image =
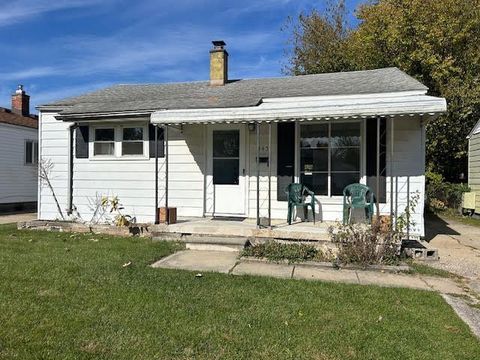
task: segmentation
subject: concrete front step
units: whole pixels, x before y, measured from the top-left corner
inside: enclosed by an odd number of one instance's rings
[[[222,236],[207,234],[198,234],[176,233],[153,233],[153,240],[174,240],[186,243],[186,248],[192,250],[226,251],[233,251],[237,252],[242,250],[249,242],[248,237]]]

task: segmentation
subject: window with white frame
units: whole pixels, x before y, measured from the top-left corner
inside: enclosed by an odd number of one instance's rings
[[[25,149],[24,154],[25,164],[28,165],[33,165],[38,163],[38,144],[36,141],[30,140],[26,140],[25,143]]]
[[[94,128],[94,156],[115,156],[115,128]]]
[[[124,127],[122,130],[122,156],[137,155],[144,155],[144,127]]]
[[[300,181],[313,191],[318,195],[335,196],[342,195],[344,187],[352,183],[358,183],[360,179],[361,149],[361,129],[360,122],[349,122],[339,123],[322,123],[301,125],[300,138]]]
[[[102,157],[115,158],[141,157],[148,156],[148,139],[147,126],[137,125],[125,125],[127,126],[93,127],[91,135],[93,138],[93,157],[102,158]]]

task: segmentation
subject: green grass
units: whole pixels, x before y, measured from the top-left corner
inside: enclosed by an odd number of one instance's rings
[[[168,242],[152,242],[148,239],[38,232],[18,231],[12,226],[0,226],[0,359],[311,359],[480,359],[480,344],[448,305],[435,293],[413,290],[277,279],[262,277],[239,277],[209,273],[197,279],[192,272],[156,269],[146,265],[174,251],[176,245]],[[132,266],[122,267],[128,261],[132,261]]]
[[[480,218],[476,218],[467,216],[463,216],[458,213],[457,211],[450,209],[437,213],[439,217],[456,221],[464,224],[473,226],[480,227]]]

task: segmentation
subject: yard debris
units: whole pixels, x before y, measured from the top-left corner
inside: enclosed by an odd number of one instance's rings
[[[87,241],[97,242],[100,240],[93,238],[92,238]]]
[[[123,264],[122,267],[125,268],[131,265],[132,263],[133,262],[129,261],[128,262]]]
[[[381,322],[383,319],[382,315],[381,317],[380,315],[377,321],[377,322]]]
[[[199,273],[198,273],[194,276],[198,278],[199,278],[203,277],[203,274]]]

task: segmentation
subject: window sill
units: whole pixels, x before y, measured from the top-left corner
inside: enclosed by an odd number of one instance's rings
[[[141,155],[143,156],[124,156],[120,157],[110,156],[97,156],[89,157],[88,160],[93,161],[131,161],[146,160],[150,160],[150,157],[145,156]]]

